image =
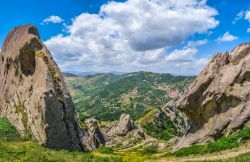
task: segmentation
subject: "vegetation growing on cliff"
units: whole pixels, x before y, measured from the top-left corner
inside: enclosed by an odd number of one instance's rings
[[[250,139],[250,127],[246,127],[240,131],[239,132],[227,137],[223,137],[220,139],[214,142],[212,142],[206,145],[194,145],[190,147],[184,148],[174,153],[177,156],[185,156],[199,154],[205,154],[222,151],[223,150],[231,149],[237,147],[238,147],[243,144],[248,140]]]

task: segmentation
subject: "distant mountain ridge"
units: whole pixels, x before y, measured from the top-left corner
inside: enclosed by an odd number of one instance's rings
[[[73,71],[64,71],[63,73],[67,74],[66,75],[68,74],[75,75],[80,77],[91,76],[99,74],[110,74],[119,75],[126,74],[126,72],[111,71],[109,72],[101,72],[89,71],[85,72]]]

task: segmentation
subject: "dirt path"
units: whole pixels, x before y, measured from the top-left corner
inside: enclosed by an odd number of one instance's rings
[[[239,156],[240,155],[247,153],[250,153],[250,143],[249,143],[237,148],[229,150],[222,151],[217,153],[213,153],[208,155],[190,156],[191,157],[175,158],[177,159],[165,158],[159,159],[158,162],[166,162],[171,161],[176,162],[181,161],[179,162],[192,161],[204,161],[219,160],[223,160]]]

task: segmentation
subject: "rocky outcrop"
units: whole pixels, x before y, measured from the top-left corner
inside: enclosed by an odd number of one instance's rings
[[[87,129],[89,136],[90,137],[92,138],[91,141],[94,141],[94,147],[97,148],[101,146],[105,146],[106,140],[107,142],[107,137],[105,135],[101,130],[98,125],[97,120],[94,118],[90,118],[86,120],[85,121],[86,126],[87,124]]]
[[[78,122],[73,104],[62,75],[58,67],[47,48],[44,45],[41,40],[37,29],[32,25],[24,25],[16,28],[10,32],[4,42],[0,56],[0,115],[8,118],[10,122],[14,125],[23,136],[30,136],[36,140],[41,144],[51,148],[58,149],[83,150],[88,150],[93,149],[91,140],[82,129]]]
[[[106,138],[107,136],[106,146],[114,146],[122,144],[122,147],[127,147],[132,143],[133,146],[135,142],[149,138],[149,137],[132,119],[129,114],[122,114],[118,123],[115,122],[108,125],[103,132],[105,132]]]
[[[120,116],[120,118],[117,129],[117,135],[126,135],[127,133],[135,128],[134,125],[134,123],[130,116],[131,115],[123,114]]]
[[[188,131],[189,127],[190,124],[188,119],[187,116],[178,109],[177,110],[176,100],[179,98],[179,97],[174,100],[169,101],[167,105],[163,108],[163,112],[165,113],[165,116],[169,118],[169,119],[173,124],[175,129],[178,133],[183,135],[184,134]]]
[[[131,118],[129,114],[122,114],[120,117],[119,123],[116,125],[117,124],[112,124],[107,128],[107,132],[106,130],[108,136],[117,136],[115,135],[122,136],[126,136],[128,132],[133,130],[134,129],[135,129],[134,121]]]
[[[201,144],[218,139],[224,135],[227,135],[240,129],[249,124],[250,114],[250,44],[244,44],[237,47],[230,53],[226,52],[221,54],[220,53],[216,54],[213,58],[202,71],[191,86],[188,92],[178,101],[177,106],[179,109],[187,115],[191,122],[191,126],[188,132],[179,142],[176,148],[177,149],[188,146],[192,144]]]

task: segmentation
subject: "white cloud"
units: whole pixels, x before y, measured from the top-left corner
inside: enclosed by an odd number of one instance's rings
[[[249,29],[248,27],[247,32],[250,33],[250,28]]]
[[[204,40],[193,41],[189,41],[185,47],[185,48],[194,47],[205,45],[208,41],[207,39],[202,39]]]
[[[187,69],[193,69],[189,73],[193,72],[194,63],[192,64],[185,62],[185,58],[176,60],[174,64],[175,57],[165,50],[181,43],[188,37],[194,34],[201,34],[209,32],[209,30],[215,28],[219,22],[213,17],[218,14],[216,10],[206,5],[206,1],[194,0],[179,1],[173,0],[128,0],[125,2],[111,2],[102,6],[100,12],[96,14],[83,13],[74,19],[71,25],[67,26],[68,36],[59,35],[53,37],[45,43],[53,53],[63,70],[108,71],[132,71],[143,70],[163,72],[171,72],[175,73],[181,66]],[[188,54],[182,56],[190,60],[199,62],[201,60],[195,58],[196,50],[191,58]],[[193,43],[187,48],[195,49],[194,47],[206,42]],[[178,55],[182,55],[182,52],[173,51]],[[193,66],[189,68],[187,66]]]
[[[61,17],[52,15],[53,16],[50,16],[43,20],[43,22],[41,24],[57,23],[62,23],[64,21]]]
[[[222,42],[228,42],[233,41],[237,39],[238,39],[238,37],[233,35],[228,32],[226,32],[223,36],[218,38],[217,41],[217,42],[221,43]]]
[[[236,16],[233,22],[234,25],[237,21],[238,21],[244,17],[245,13],[246,12],[242,10],[242,11],[239,12]]]
[[[250,11],[248,11],[250,10],[246,11],[244,19],[245,18],[249,23],[250,21]]]
[[[170,62],[192,62],[194,58],[194,56],[197,52],[197,49],[193,48],[186,48],[188,49],[180,50],[175,50],[169,54],[166,58],[167,61]]]

